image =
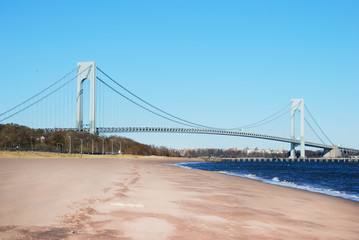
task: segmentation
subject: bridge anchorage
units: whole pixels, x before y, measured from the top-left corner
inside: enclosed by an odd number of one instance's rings
[[[208,127],[190,122],[166,113],[168,115],[182,122],[173,121],[191,127],[183,128],[159,127],[97,127],[96,122],[96,81],[98,80],[104,84],[107,85],[104,81],[97,77],[97,70],[98,70],[114,82],[123,88],[123,87],[116,82],[100,69],[96,66],[96,62],[79,62],[77,65],[78,76],[77,74],[77,103],[76,128],[58,128],[44,129],[49,132],[70,130],[75,131],[85,131],[93,134],[98,133],[118,133],[141,132],[180,133],[203,134],[220,135],[244,137],[264,139],[269,140],[290,143],[291,147],[290,154],[290,159],[296,159],[295,148],[300,145],[300,158],[305,158],[305,146],[320,148],[324,149],[326,153],[325,157],[330,157],[335,158],[341,156],[341,152],[356,152],[359,150],[348,148],[338,147],[333,144],[329,145],[323,143],[306,142],[305,131],[305,122],[304,111],[306,108],[311,117],[312,116],[308,109],[304,106],[304,99],[291,99],[291,138],[287,138],[247,132],[241,130],[235,131]],[[90,123],[88,128],[83,128],[83,83],[86,79],[90,81]],[[295,137],[295,114],[299,111],[300,113],[300,137]],[[145,103],[165,114],[165,112],[146,102]],[[144,108],[144,107],[132,101],[134,103],[138,106]],[[143,102],[145,101],[136,96],[134,96]],[[149,111],[154,114],[161,115],[149,110]],[[115,89],[111,89],[118,93]],[[183,124],[183,122],[191,124]],[[130,94],[134,95],[131,91]],[[128,97],[127,100],[131,101]],[[129,92],[126,88],[125,90]],[[323,131],[321,132],[325,135]],[[170,119],[165,117],[163,118]]]

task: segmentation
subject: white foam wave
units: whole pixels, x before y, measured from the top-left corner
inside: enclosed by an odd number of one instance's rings
[[[202,162],[181,162],[183,163],[179,163],[169,164],[171,165],[187,169],[196,169],[198,168],[192,167],[192,166],[200,164]]]
[[[233,172],[225,171],[217,171],[215,172],[226,174],[228,175],[242,177],[247,178],[255,180],[260,180],[260,179],[257,175],[253,174],[241,174]]]
[[[349,194],[341,191],[331,189],[323,188],[316,187],[308,185],[303,185],[295,183],[285,180],[281,180],[277,177],[275,177],[271,179],[273,180],[269,180],[263,179],[262,181],[267,183],[288,187],[304,190],[312,192],[324,194],[332,196],[339,197],[356,201],[359,201],[359,196],[353,194]]]
[[[279,182],[280,181],[279,178],[275,177],[271,179],[275,182]]]
[[[190,167],[183,164],[187,164],[185,163],[176,163],[174,164],[169,164],[171,165],[183,168],[188,169],[194,169]]]
[[[271,179],[267,179],[260,177],[255,174],[244,174],[227,171],[216,171],[216,172],[233,176],[236,176],[246,178],[263,182],[271,184],[276,185],[304,190],[312,192],[319,193],[332,196],[339,197],[346,199],[357,201],[359,202],[359,197],[358,195],[350,194],[336,190],[330,189],[320,188],[308,185],[303,185],[292,182],[286,180],[282,180],[278,177],[274,177]],[[194,168],[187,165],[194,165],[199,163],[177,163],[172,165],[184,168],[192,169]]]

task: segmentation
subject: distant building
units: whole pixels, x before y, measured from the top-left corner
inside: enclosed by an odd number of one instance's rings
[[[254,154],[252,153],[267,154],[284,154],[288,153],[288,150],[280,150],[264,149],[259,149],[256,147],[255,149],[251,149],[247,147],[245,148],[241,151],[241,152],[247,155]]]

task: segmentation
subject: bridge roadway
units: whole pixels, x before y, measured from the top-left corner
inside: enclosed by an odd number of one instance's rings
[[[120,133],[143,132],[155,132],[159,133],[163,132],[170,133],[183,133],[202,134],[221,135],[234,136],[256,138],[270,140],[289,143],[300,144],[300,140],[261,134],[252,133],[241,131],[233,131],[214,129],[188,128],[180,128],[158,127],[100,127],[96,129],[98,133]],[[77,128],[48,128],[43,130],[47,132],[66,131],[82,131],[89,132],[88,128],[79,129]],[[305,145],[311,147],[321,148],[329,150],[334,148],[334,146],[319,143],[309,142],[305,141]],[[354,152],[359,150],[349,148],[339,147],[340,151],[349,152]]]

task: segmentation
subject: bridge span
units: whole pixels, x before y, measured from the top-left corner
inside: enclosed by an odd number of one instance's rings
[[[255,138],[276,141],[300,145],[302,140],[298,139],[294,139],[274,136],[262,134],[253,133],[242,131],[233,131],[217,129],[191,128],[181,128],[159,127],[100,127],[96,128],[96,133],[129,133],[142,132],[165,133],[181,133],[200,134],[221,135],[243,137]],[[80,129],[76,128],[46,128],[44,132],[69,131],[79,131],[90,132],[90,128],[84,128]],[[334,145],[328,145],[319,143],[309,142],[305,141],[305,145],[310,147],[321,148],[325,150],[332,150],[334,147]],[[349,148],[339,147],[342,152],[355,152],[359,150]]]
[[[126,88],[99,68],[97,67],[96,62],[79,62],[76,67],[67,74],[40,92],[12,108],[0,114],[0,123],[24,111],[45,99],[55,93],[61,89],[65,90],[60,95],[65,97],[58,103],[51,102],[50,109],[39,112],[45,113],[47,117],[54,118],[54,122],[48,121],[47,124],[39,124],[39,128],[43,129],[47,132],[64,131],[84,131],[92,134],[105,133],[133,133],[137,132],[148,133],[179,133],[220,135],[261,139],[289,143],[290,145],[290,158],[296,158],[296,147],[300,147],[300,157],[305,159],[305,146],[325,149],[324,150],[326,157],[340,156],[342,152],[359,152],[359,149],[346,148],[334,145],[321,128],[304,103],[304,99],[291,99],[291,102],[275,113],[266,118],[251,124],[239,127],[233,128],[238,130],[232,130],[204,125],[186,120],[161,109],[146,101]],[[130,104],[142,113],[151,114],[145,116],[150,116],[164,120],[168,123],[171,122],[171,126],[180,126],[178,127],[98,127],[97,122],[101,116],[103,121],[105,116],[115,114],[122,108],[123,101]],[[60,108],[53,106],[61,106],[62,109],[67,109],[71,110],[71,107],[64,107],[63,104],[68,102],[67,91],[64,87],[76,79],[76,128],[47,128],[45,129],[41,126],[64,126],[58,118],[61,115],[65,118],[73,113],[62,114],[58,112]],[[267,124],[290,112],[291,132],[290,138],[243,131],[243,129],[253,128]],[[131,125],[159,125],[157,121],[153,124],[146,121],[143,123],[135,123],[129,120],[125,121],[119,115],[126,117],[129,112],[123,113],[121,112],[117,117],[113,117],[115,121],[110,121],[112,126]],[[318,143],[307,141],[305,130],[306,123],[322,143]],[[103,97],[98,99],[97,92],[97,84],[101,86],[102,92],[105,90],[117,97],[104,100],[104,94],[99,94]],[[307,112],[316,126],[320,131],[321,135],[327,139],[329,143],[325,143],[309,122],[305,117],[305,112]],[[83,108],[85,103],[89,109],[89,119],[84,121],[84,112]],[[89,91],[89,102],[84,101],[84,90]],[[84,87],[84,81],[89,80],[89,87]],[[108,109],[107,115],[100,111],[100,109]],[[70,79],[70,75],[77,70],[77,74]],[[295,121],[296,114],[300,114],[298,121]],[[109,126],[104,121],[102,126]],[[50,110],[56,112],[53,114],[49,114]],[[296,122],[298,122],[300,126],[296,127]],[[62,122],[68,122],[63,118]],[[99,71],[100,77],[96,75]],[[301,131],[296,133],[296,129]],[[30,117],[35,114],[29,114]],[[122,124],[118,122],[123,120]],[[289,105],[290,109],[286,109]],[[74,96],[71,101],[75,99]]]

